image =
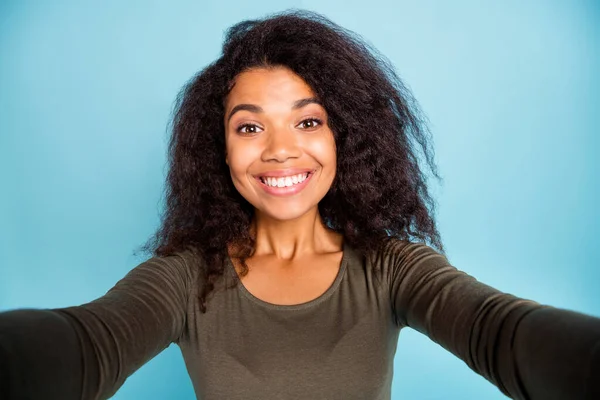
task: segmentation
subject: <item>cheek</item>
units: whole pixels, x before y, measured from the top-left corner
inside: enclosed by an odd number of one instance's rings
[[[256,156],[257,150],[255,147],[247,144],[241,143],[229,142],[226,148],[227,156],[227,163],[233,176],[240,178],[240,176],[246,174],[250,165]]]
[[[315,140],[310,144],[311,152],[319,163],[323,165],[324,168],[331,169],[335,171],[336,165],[336,150],[335,143],[332,136],[330,137],[324,137],[319,140]]]
[[[229,152],[228,160],[228,164],[231,174],[234,179],[241,174],[247,169],[244,160],[246,159],[238,155],[236,151]]]

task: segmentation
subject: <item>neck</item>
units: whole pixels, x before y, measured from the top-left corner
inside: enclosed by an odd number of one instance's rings
[[[296,219],[281,221],[261,213],[257,209],[251,228],[255,234],[256,243],[254,256],[271,255],[281,259],[292,260],[309,255],[340,251],[342,244],[342,236],[326,227],[318,211],[318,206]]]

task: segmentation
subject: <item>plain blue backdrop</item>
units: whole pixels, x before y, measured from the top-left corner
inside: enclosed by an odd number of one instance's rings
[[[600,85],[600,7],[597,2],[571,1],[418,1],[194,1],[1,1],[0,9],[0,310],[22,307],[61,307],[84,303],[99,297],[144,258],[131,253],[157,228],[164,178],[168,119],[177,91],[192,75],[219,55],[223,31],[236,22],[293,7],[318,11],[359,34],[390,58],[429,118],[443,184],[432,186],[439,205],[437,219],[452,264],[500,290],[547,304],[600,316],[599,169]],[[425,337],[407,328],[401,333],[395,362],[394,399],[505,399],[495,387],[469,369],[464,363]],[[174,344],[129,378],[115,399],[193,399],[193,391],[179,350]]]

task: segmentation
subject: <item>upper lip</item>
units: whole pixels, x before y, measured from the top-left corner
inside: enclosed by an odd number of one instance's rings
[[[315,170],[314,169],[306,168],[289,168],[287,169],[283,169],[270,171],[266,171],[255,175],[255,177],[280,177],[291,176],[305,173],[309,173]]]

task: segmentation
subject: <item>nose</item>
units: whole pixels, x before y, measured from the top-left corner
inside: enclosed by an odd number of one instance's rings
[[[262,161],[266,162],[271,161],[276,161],[282,163],[291,158],[300,158],[301,152],[298,141],[299,139],[297,133],[289,129],[283,128],[272,130],[268,135],[262,155]]]

